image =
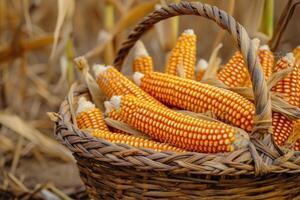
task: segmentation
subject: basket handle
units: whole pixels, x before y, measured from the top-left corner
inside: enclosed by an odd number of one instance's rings
[[[224,11],[216,7],[196,2],[184,2],[186,1],[176,4],[174,3],[156,10],[151,13],[147,16],[138,24],[135,27],[127,39],[122,45],[114,61],[114,66],[120,70],[124,60],[137,40],[155,24],[160,21],[168,18],[180,15],[195,15],[207,18],[217,23],[221,27],[229,32],[236,43],[237,43],[238,47],[242,54],[248,68],[251,78],[254,97],[254,102],[256,110],[256,114],[254,127],[254,131],[257,132],[270,133],[271,129],[270,128],[272,124],[270,95],[264,78],[263,72],[257,57],[256,49],[244,27],[240,24],[231,16]]]

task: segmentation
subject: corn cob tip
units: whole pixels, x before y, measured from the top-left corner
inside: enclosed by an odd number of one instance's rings
[[[289,64],[290,65],[294,65],[295,61],[294,54],[290,52],[291,53],[287,53],[286,56],[285,55],[282,59],[286,60]]]
[[[105,110],[105,114],[107,114],[113,111],[114,110],[114,106],[109,102],[111,101],[105,101],[104,104]]]
[[[85,99],[87,98],[84,97],[80,97],[79,101],[78,102],[78,106],[76,111],[76,115],[81,114],[79,113],[87,111],[94,108],[95,108],[95,104],[94,104],[91,102]]]
[[[194,35],[194,33],[193,29],[186,29],[186,31],[185,29],[183,33],[189,35]]]
[[[206,70],[208,67],[208,62],[204,59],[200,59],[197,64],[196,69],[196,73],[197,73],[201,70]]]
[[[142,41],[138,40],[135,45],[134,57],[137,58],[143,56],[149,56],[149,55]]]
[[[108,66],[97,64],[93,66],[93,70],[96,77],[97,76],[102,73],[106,71],[108,69],[112,67],[110,66]]]
[[[115,95],[111,97],[110,101],[114,106],[116,109],[119,109],[121,104],[121,96],[117,96]]]
[[[260,50],[266,50],[270,51],[270,49],[269,45],[261,45],[259,49]]]
[[[248,146],[250,141],[248,133],[244,132],[242,129],[238,129],[237,133],[235,135],[235,140],[232,145],[232,146],[234,149],[234,150],[238,149],[245,148]]]
[[[121,96],[114,96],[116,95],[112,96],[110,100],[109,101],[105,101],[104,103],[105,109],[105,113],[107,114],[113,111],[114,110],[119,109],[121,105]]]
[[[155,4],[155,9],[159,9],[163,7],[162,6],[161,4]]]
[[[255,47],[258,48],[260,45],[260,40],[258,38],[254,38],[253,40],[252,38],[252,41]]]
[[[133,79],[136,84],[136,85],[140,86],[141,84],[141,80],[144,76],[144,74],[140,72],[135,72],[133,75]]]

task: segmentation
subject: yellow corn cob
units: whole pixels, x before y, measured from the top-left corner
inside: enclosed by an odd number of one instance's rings
[[[296,151],[300,151],[300,140],[297,140],[295,144],[294,149]]]
[[[271,76],[274,64],[274,56],[272,52],[270,50],[268,45],[264,45],[259,48],[258,55],[260,62],[260,63],[262,67],[265,79],[266,80],[268,80],[270,77]]]
[[[293,51],[293,52],[295,59],[296,64],[300,65],[300,46],[296,47]]]
[[[284,145],[287,140],[292,133],[293,129],[294,122],[291,120],[290,120],[281,114],[276,112],[274,112],[273,111],[272,116],[273,136],[275,143],[280,146]]]
[[[133,78],[136,83],[145,91],[163,103],[175,107],[199,113],[203,113],[209,111],[211,111],[221,120],[242,128],[248,131],[251,131],[253,126],[253,119],[255,111],[254,105],[249,101],[240,95],[236,93],[206,84],[174,76],[156,72],[149,73],[144,75],[140,73],[136,72]]]
[[[131,135],[127,135],[119,133],[115,133],[108,131],[95,130],[92,133],[93,136],[99,138],[109,141],[113,143],[130,145],[131,146],[138,148],[145,148],[152,149],[156,151],[168,151],[183,152],[183,150],[182,149],[171,146],[170,145],[158,142],[148,139],[138,137]]]
[[[298,65],[298,69],[299,68],[300,62],[300,46],[296,47],[293,51],[294,56],[296,65]],[[298,139],[295,143],[294,150],[299,151],[300,151],[300,139]],[[296,126],[300,127],[300,120],[296,120],[298,121],[294,122],[294,127]],[[300,81],[297,83],[300,84]]]
[[[113,67],[109,66],[107,67],[99,65],[95,65],[94,67],[94,71],[97,78],[97,82],[100,88],[107,97],[110,98],[114,95],[123,95],[130,94],[135,96],[139,98],[140,99],[148,101],[152,103],[162,104],[156,100],[137,86],[130,80]]]
[[[300,120],[296,120],[294,123],[293,130],[294,133],[293,134],[299,134],[300,128]],[[296,151],[300,151],[300,139],[299,139],[295,142],[294,149]],[[296,135],[298,136],[300,135]]]
[[[181,34],[181,35],[178,39],[175,45],[175,46],[171,52],[167,62],[166,69],[166,73],[169,74],[176,75],[180,75],[180,76],[188,79],[192,79],[194,76],[195,69],[196,55],[196,36],[193,31],[194,30],[188,29]]]
[[[249,87],[251,86],[251,82],[248,71],[243,58],[240,52],[236,52],[234,55],[218,74],[217,77],[220,80],[226,85],[232,87]],[[259,48],[258,52],[258,56],[264,73],[265,79],[267,81],[272,73],[272,71],[274,63],[274,58],[273,53],[272,53],[267,45],[264,45]]]
[[[79,100],[78,107],[76,113],[76,118],[77,124],[79,129],[96,129],[100,130],[107,131],[109,130],[104,120],[103,114],[100,109],[96,108],[94,104],[82,97]]]
[[[141,41],[138,41],[135,46],[135,57],[133,63],[133,70],[134,72],[139,71],[137,72],[147,73],[153,71],[153,63],[152,59],[149,55],[144,45]]]
[[[204,152],[208,153],[227,152],[233,151],[239,148],[246,147],[249,140],[248,135],[236,130],[228,125],[220,122],[215,122],[198,119],[175,111],[165,107],[154,105],[138,99],[136,97],[129,95],[112,97],[110,101],[106,103],[106,114],[111,118],[122,121],[147,134],[154,139],[171,145],[183,149],[191,151]]]
[[[225,65],[220,71],[217,75],[217,78],[221,81],[226,85],[232,87],[240,87],[244,85],[245,85],[246,82],[248,77],[248,72],[246,67],[245,66],[245,62],[244,62],[242,54],[240,52],[236,52],[230,60]]]
[[[285,69],[289,67],[294,67],[293,71],[289,75],[278,82],[272,89],[273,92],[277,92],[281,94],[286,101],[292,105],[299,107],[300,99],[300,89],[298,85],[300,78],[298,67],[294,65],[294,56],[290,53],[284,57],[279,60],[274,69],[275,72]],[[272,124],[273,126],[273,134],[274,140],[279,146],[283,145],[292,133],[293,127],[294,122],[279,113],[273,112],[272,116],[273,118]]]
[[[197,81],[201,81],[202,78],[208,67],[208,62],[206,60],[202,59],[200,59],[197,64],[196,69],[196,79]]]
[[[269,76],[271,76],[274,64],[274,56],[272,52],[270,50],[268,45],[264,45],[260,47],[258,51],[258,57],[263,70],[264,76],[266,81],[267,80],[271,77]],[[247,77],[247,80],[245,85],[246,87],[250,87],[252,86],[251,82],[250,77]]]

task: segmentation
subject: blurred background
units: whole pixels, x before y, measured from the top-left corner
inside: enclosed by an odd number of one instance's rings
[[[44,0],[0,0],[0,199],[9,199],[15,197],[26,199],[85,199],[84,188],[81,181],[74,161],[68,150],[58,143],[53,136],[53,125],[46,113],[52,111],[57,112],[60,104],[65,97],[72,83],[81,79],[79,73],[73,61],[75,57],[84,55],[92,66],[96,63],[111,64],[122,42],[136,23],[143,17],[158,7],[178,0]],[[251,37],[257,37],[261,39],[261,43],[268,43],[274,51],[277,58],[287,53],[300,44],[300,8],[296,8],[300,1],[295,0],[227,0],[223,1],[213,0],[199,1],[218,6],[234,16],[247,30]],[[184,29],[193,28],[197,36],[197,57],[208,59],[215,48],[221,43],[224,44],[219,53],[222,63],[226,62],[236,49],[235,45],[229,35],[212,22],[195,16],[184,16],[170,19],[158,24],[143,37],[143,41],[150,54],[154,59],[156,70],[163,70],[166,56],[175,43],[177,37]],[[130,55],[122,69],[126,75],[131,75],[131,60]]]

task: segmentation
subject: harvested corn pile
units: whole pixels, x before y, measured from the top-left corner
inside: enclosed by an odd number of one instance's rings
[[[169,57],[166,68],[166,73],[155,72],[152,59],[149,55],[142,42],[138,42],[135,47],[135,55],[132,65],[134,73],[133,82],[112,66],[95,65],[94,70],[99,88],[110,101],[105,101],[104,105],[106,110],[105,115],[111,119],[137,130],[151,138],[147,139],[131,135],[114,128],[108,129],[101,111],[90,102],[83,107],[79,102],[77,121],[79,128],[86,129],[93,129],[92,135],[112,142],[162,151],[166,150],[175,151],[192,151],[206,153],[230,152],[238,149],[247,147],[249,140],[248,134],[253,130],[255,109],[254,104],[249,100],[237,93],[201,82],[203,75],[208,69],[208,64],[204,59],[200,59],[195,67],[196,51],[196,37],[192,30],[186,30],[179,38]],[[287,76],[282,78],[271,90],[282,96],[285,101],[294,106],[300,106],[300,79],[298,67],[295,63],[293,55],[288,53],[286,57],[281,58],[273,69],[274,61],[274,56],[267,45],[263,45],[258,50],[258,57],[267,81],[273,72],[279,72],[290,67],[294,67],[293,71]],[[236,52],[222,70],[217,74],[217,78],[230,87],[250,87],[251,83],[245,62],[240,52]],[[276,143],[282,147],[292,133],[294,121],[277,112],[273,112],[273,136]],[[179,112],[173,109],[181,109],[197,113],[210,113],[217,119],[196,117],[187,113]]]
[[[178,75],[185,78],[190,79],[194,77],[195,68],[196,56],[196,35],[195,35],[193,30],[191,29],[186,29],[178,39],[175,45],[175,46],[171,52],[167,62],[166,68],[166,72],[167,74]]]

